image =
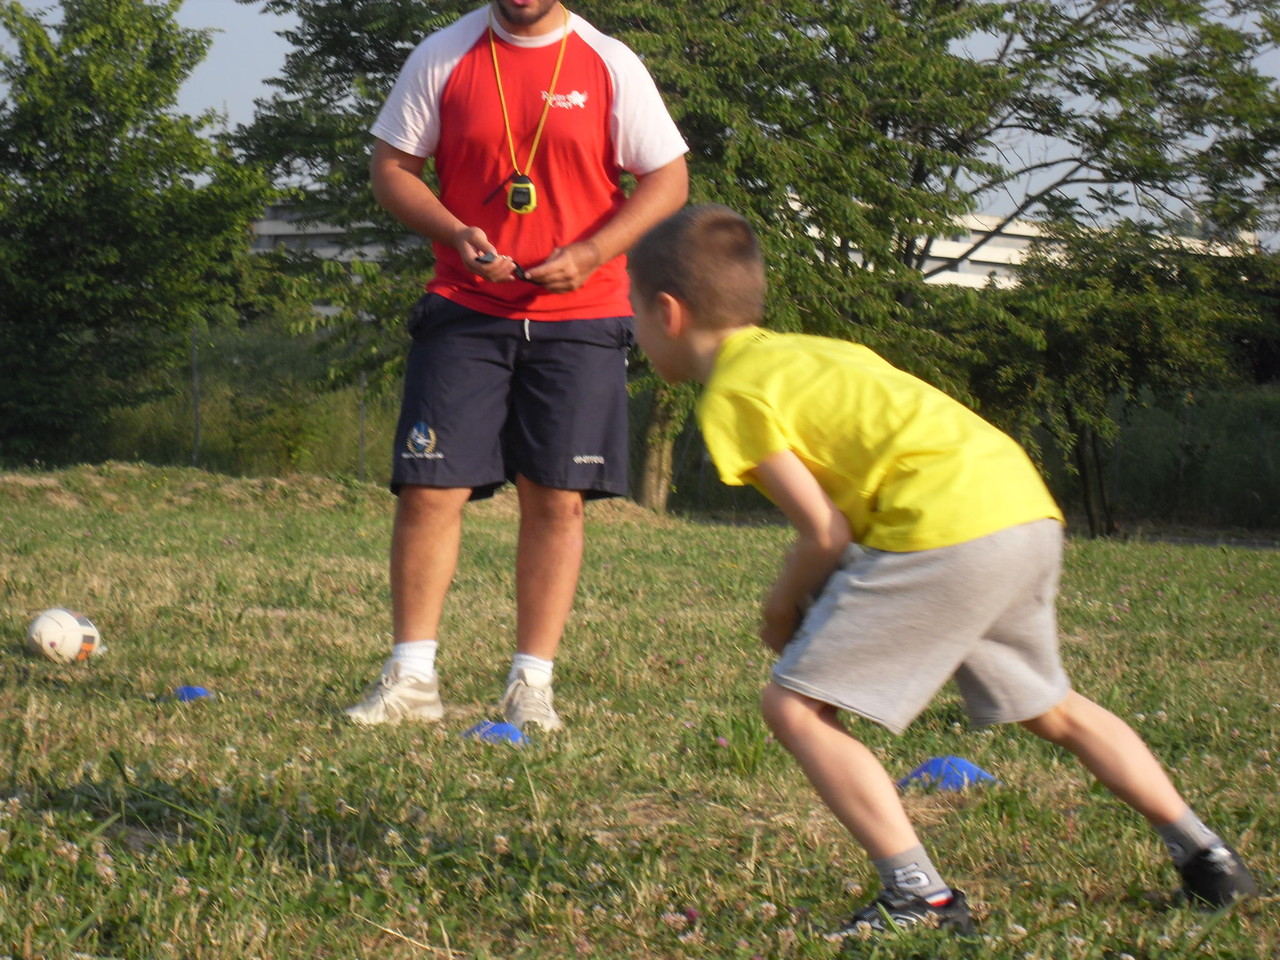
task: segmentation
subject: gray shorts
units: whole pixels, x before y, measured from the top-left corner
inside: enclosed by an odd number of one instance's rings
[[[780,686],[875,721],[901,734],[953,676],[974,724],[984,725],[1033,719],[1060,703],[1070,688],[1059,657],[1055,605],[1062,555],[1063,530],[1057,520],[1045,519],[1010,528],[982,538],[943,548],[901,554],[852,546],[774,666],[773,677]]]

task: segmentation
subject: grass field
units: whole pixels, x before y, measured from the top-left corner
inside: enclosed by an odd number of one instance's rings
[[[439,654],[447,711],[443,724],[367,730],[346,724],[339,712],[375,674],[387,650],[386,552],[391,498],[379,488],[326,479],[238,480],[190,470],[112,465],[0,476],[0,957],[259,958],[829,958],[840,952],[821,932],[875,890],[874,871],[822,807],[759,720],[756,703],[769,663],[753,637],[756,602],[788,537],[783,529],[655,518],[624,502],[590,506],[587,566],[556,677],[566,731],[519,748],[462,740],[460,733],[493,712],[510,653],[512,500],[473,506]],[[1130,719],[1166,762],[1200,813],[1245,852],[1268,898],[1216,915],[1178,905],[1175,878],[1156,836],[1057,751],[1018,731],[966,732],[959,703],[948,690],[903,738],[858,725],[897,777],[931,756],[959,754],[996,775],[1000,784],[956,793],[907,792],[907,803],[942,870],[975,901],[983,942],[963,945],[930,931],[857,946],[858,957],[1109,958],[1280,958],[1280,554],[1231,548],[1070,541],[1061,605],[1064,655],[1078,688]],[[71,605],[95,619],[111,649],[90,664],[63,668],[23,652],[24,626],[42,607]],[[179,684],[203,685],[217,697],[180,703],[171,694]]]

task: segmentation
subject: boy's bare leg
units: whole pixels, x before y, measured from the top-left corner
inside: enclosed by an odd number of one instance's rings
[[[918,837],[901,803],[897,787],[871,751],[847,732],[840,722],[837,709],[770,682],[762,696],[764,718],[780,742],[794,756],[826,805],[873,859],[891,857],[920,845]]]
[[[456,569],[461,537],[463,509],[470,496],[470,489],[436,488],[406,486],[400,489],[393,526],[390,567],[394,641],[401,642],[437,638],[444,602]]]
[[[519,475],[517,481],[520,509],[516,572],[517,614],[517,652],[554,661],[567,622],[576,590],[584,548],[584,509],[582,492],[545,487]]]
[[[1106,709],[1071,690],[1062,702],[1042,716],[1023,722],[1025,728],[1049,741],[1062,746],[1077,756],[1082,763],[1101,783],[1155,826],[1160,826],[1177,820],[1189,807],[1173,785],[1163,767],[1136,732],[1124,721]]]

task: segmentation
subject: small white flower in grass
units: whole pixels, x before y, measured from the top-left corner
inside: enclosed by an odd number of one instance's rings
[[[510,852],[510,844],[507,836],[501,834],[494,836],[493,847],[493,852],[497,855],[504,855]]]
[[[661,922],[667,926],[677,930],[682,929],[688,925],[688,920],[684,914],[671,911],[663,913],[660,918]]]
[[[383,840],[384,844],[390,847],[397,848],[403,845],[403,837],[394,829],[388,829],[384,835]]]
[[[1084,938],[1077,935],[1072,935],[1067,938],[1068,944],[1073,947],[1079,948],[1087,945],[1087,942]]]
[[[778,909],[776,905],[771,902],[765,901],[760,906],[760,914],[763,919],[770,920],[776,917],[778,913]]]
[[[1027,928],[1015,923],[1009,925],[1009,935],[1018,938],[1025,936],[1027,933]]]
[[[56,858],[63,860],[73,865],[79,861],[81,849],[74,843],[69,841],[61,841],[54,849],[54,854]]]

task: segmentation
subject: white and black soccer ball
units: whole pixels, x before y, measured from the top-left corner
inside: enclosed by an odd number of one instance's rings
[[[104,653],[106,649],[98,629],[88,618],[76,612],[63,608],[52,608],[39,613],[27,628],[27,645],[32,651],[59,663],[71,663],[85,660]]]

